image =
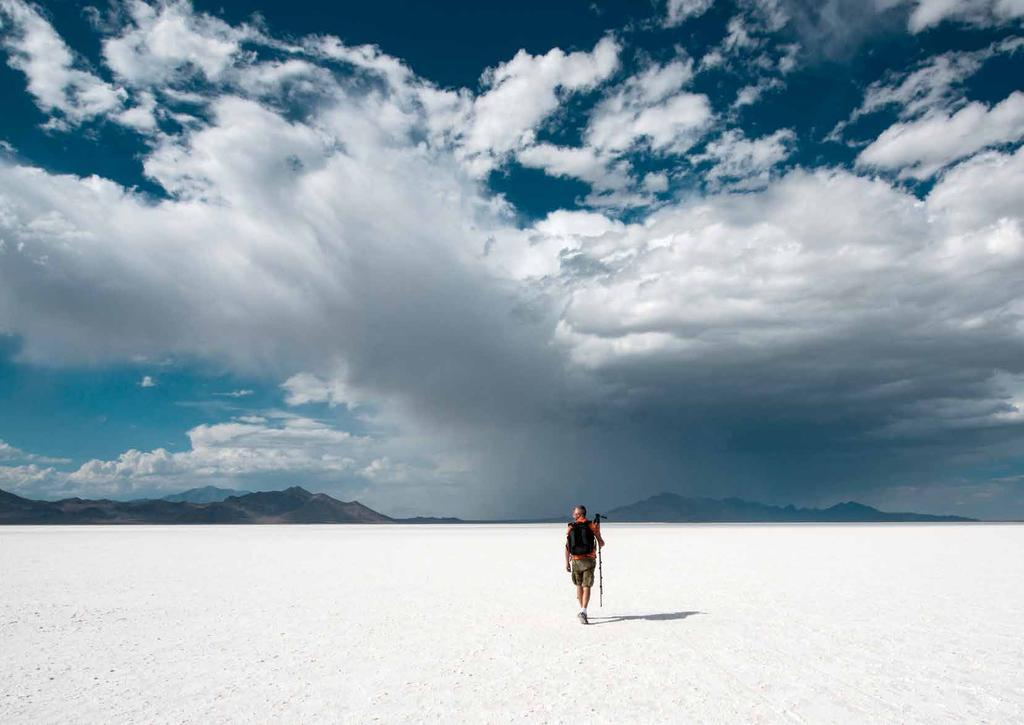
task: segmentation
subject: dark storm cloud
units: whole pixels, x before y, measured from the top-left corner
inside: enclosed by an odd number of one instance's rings
[[[166,195],[157,202],[100,177],[62,176],[10,160],[0,163],[0,329],[22,337],[24,362],[71,366],[173,356],[203,359],[283,387],[287,405],[346,405],[364,432],[352,435],[306,413],[274,411],[189,430],[190,451],[127,451],[114,461],[91,461],[75,472],[22,470],[36,488],[125,491],[175,486],[187,477],[316,477],[322,486],[397,513],[549,515],[580,499],[604,508],[662,490],[822,504],[858,496],[895,502],[917,485],[955,492],[928,505],[981,494],[1024,509],[1005,472],[997,493],[976,469],[981,462],[1016,458],[1024,401],[1022,153],[1002,146],[945,171],[922,199],[893,182],[836,168],[771,173],[756,143],[721,145],[722,163],[759,172],[758,192],[699,192],[677,201],[622,169],[631,154],[671,161],[712,128],[709,99],[687,89],[694,65],[679,60],[617,80],[619,46],[611,36],[580,52],[523,53],[489,72],[482,92],[440,90],[378,50],[312,37],[287,45],[250,28],[231,28],[178,4],[134,19],[107,47],[120,105],[99,112],[146,135],[145,173]],[[614,168],[622,203],[651,206],[628,224],[613,210],[559,211],[519,229],[513,208],[485,186],[486,173],[529,151],[552,173],[592,177]],[[537,141],[537,134],[571,95],[588,93],[609,141],[568,149]],[[152,39],[171,27],[205,56],[185,60]],[[1016,120],[993,109],[974,120],[1011,134]],[[301,113],[283,113],[295,87],[319,101]],[[25,71],[60,77],[75,66],[39,60]],[[921,125],[895,155],[911,158],[931,127]],[[938,169],[964,157],[963,148],[942,148]],[[276,52],[263,60],[243,52],[245,42]]]

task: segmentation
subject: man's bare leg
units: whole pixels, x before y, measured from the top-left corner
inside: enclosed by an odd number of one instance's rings
[[[577,585],[577,600],[580,606],[580,610],[578,617],[581,623],[588,624],[586,613],[586,608],[589,597],[589,587],[584,587],[580,585]]]

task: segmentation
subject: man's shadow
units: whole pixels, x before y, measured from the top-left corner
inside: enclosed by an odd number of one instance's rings
[[[617,622],[642,620],[649,621],[660,621],[681,620],[693,615],[704,614],[704,612],[694,611],[683,611],[679,612],[640,615],[625,615],[606,617],[589,617],[590,624],[601,624]]]

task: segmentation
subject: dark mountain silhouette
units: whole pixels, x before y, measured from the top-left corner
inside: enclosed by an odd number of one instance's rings
[[[203,486],[162,497],[160,500],[174,502],[205,503],[210,503],[223,501],[230,496],[239,496],[248,494],[253,492],[245,490],[230,489],[213,486]]]
[[[49,504],[44,502],[29,500],[8,492],[0,490],[0,523],[5,523],[9,518],[11,523],[21,523],[20,519],[25,519],[24,523],[32,523],[32,520],[45,515]]]
[[[387,523],[400,522],[370,509],[357,501],[343,502],[324,494],[314,494],[300,487],[293,487],[282,491],[262,492],[228,497],[222,501],[199,503],[148,499],[131,501],[89,500],[74,498],[51,502],[30,500],[0,490],[0,524],[192,524],[215,523],[259,524],[270,523]]]
[[[283,491],[261,492],[227,498],[219,506],[237,512],[240,517],[250,517],[260,523],[388,523],[394,520],[367,507],[357,501],[343,502],[323,493],[313,494],[300,487],[292,487]]]
[[[747,501],[737,498],[714,499],[708,498],[691,498],[669,493],[662,493],[644,500],[608,511],[609,520],[618,521],[653,522],[874,522],[897,521],[973,521],[977,519],[955,516],[941,516],[913,513],[896,513],[886,512],[852,501],[837,504],[825,509],[809,508],[799,508],[789,505],[782,507]]]
[[[204,503],[150,499],[129,501],[95,500],[72,498],[52,502],[31,500],[0,490],[0,524],[205,524],[324,523],[521,523],[562,522],[563,518],[486,521],[482,520],[464,521],[457,518],[417,517],[398,519],[385,516],[356,501],[344,502],[322,493],[314,494],[299,486],[284,490],[231,495],[223,500]],[[619,522],[819,522],[976,521],[966,517],[884,512],[852,501],[837,504],[825,509],[774,506],[735,498],[718,499],[685,497],[669,493],[662,493],[642,501],[609,510],[608,520]]]
[[[470,522],[454,517],[418,516],[394,520],[399,523],[426,524],[445,524],[468,523]]]

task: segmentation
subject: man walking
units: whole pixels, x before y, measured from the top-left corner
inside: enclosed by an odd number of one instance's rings
[[[601,535],[599,525],[587,519],[585,506],[579,505],[573,509],[573,522],[568,524],[565,549],[565,559],[566,571],[571,572],[573,582],[576,586],[577,599],[581,608],[578,617],[581,623],[588,624],[587,609],[594,580],[594,573],[597,561],[597,551],[595,540],[599,546],[604,547],[605,543]]]

